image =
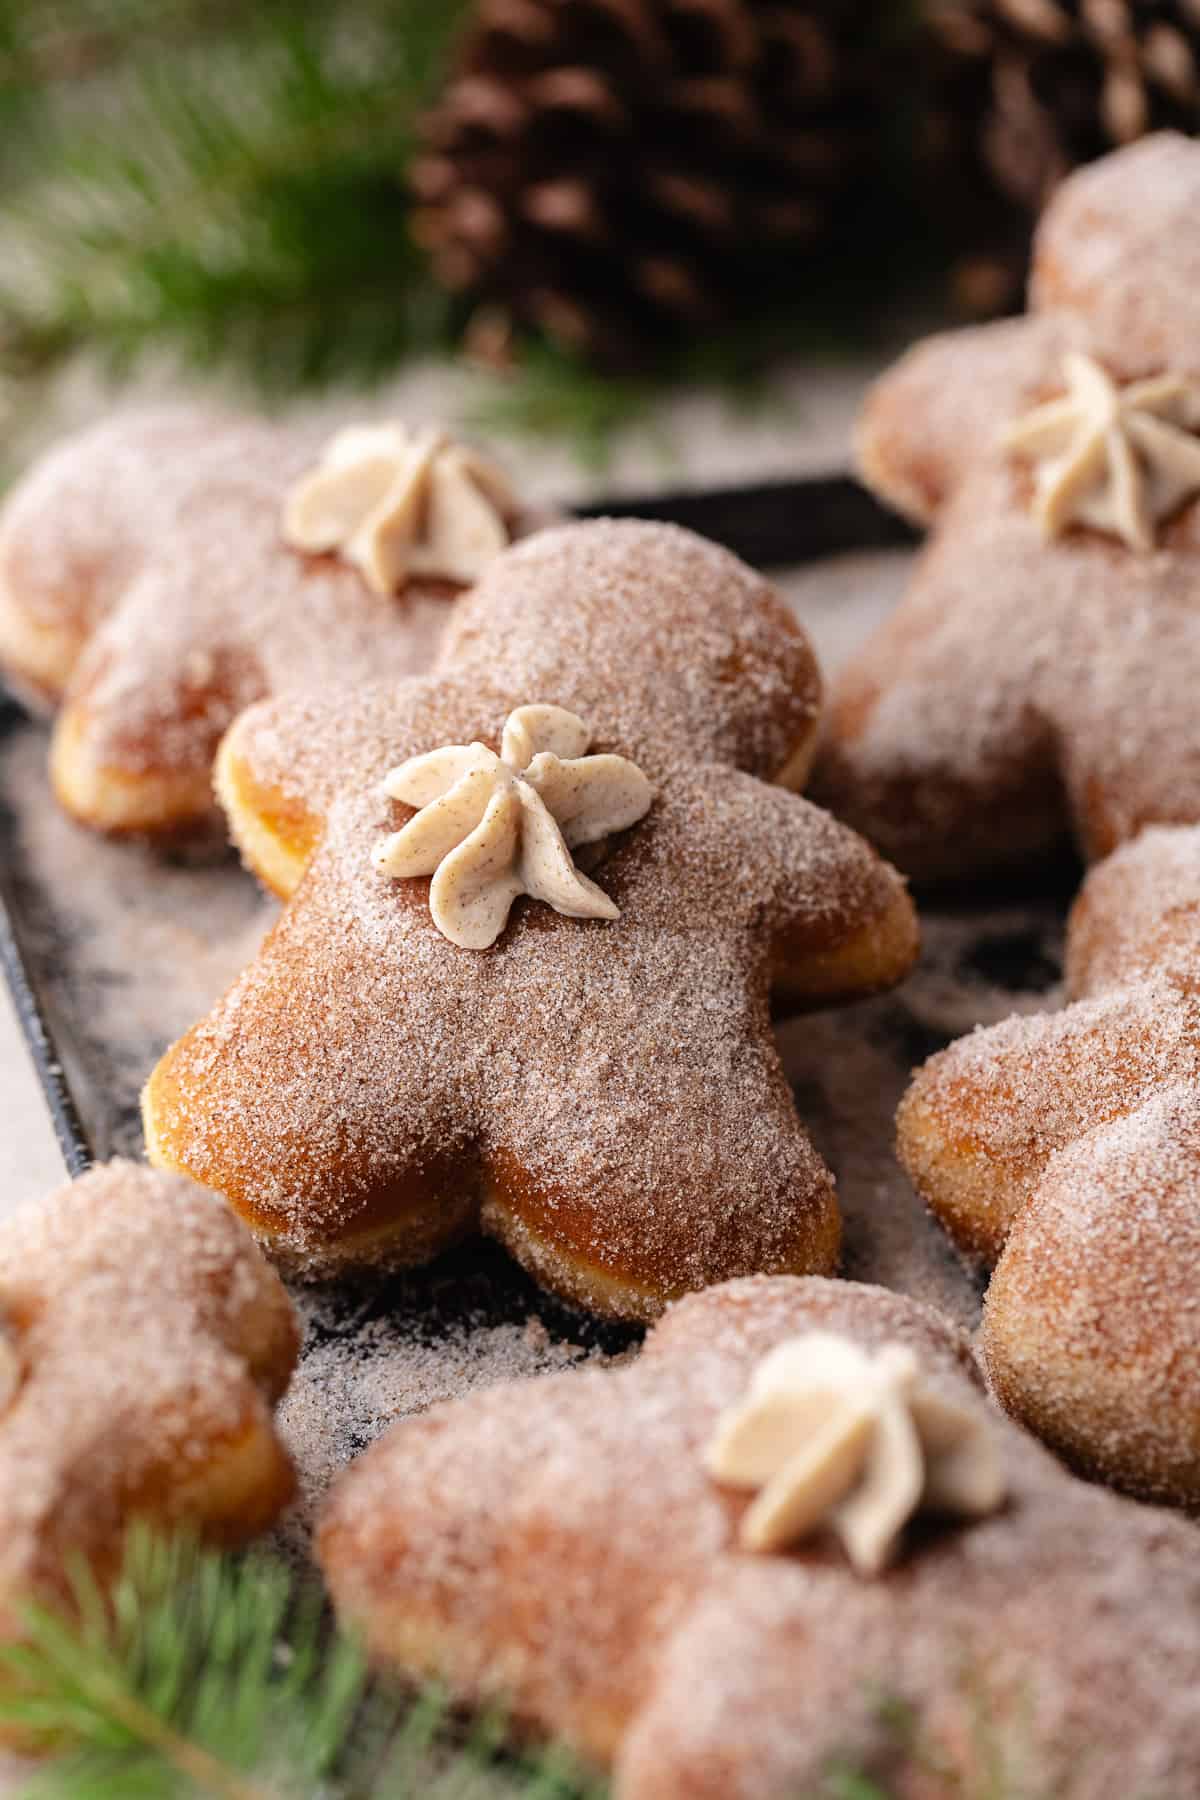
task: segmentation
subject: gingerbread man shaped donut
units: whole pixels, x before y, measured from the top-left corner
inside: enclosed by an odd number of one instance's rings
[[[419,1678],[435,1677],[470,1705],[501,1705],[524,1726],[565,1739],[590,1764],[612,1768],[615,1800],[781,1800],[851,1791],[851,1772],[872,1792],[930,1797],[990,1792],[1089,1800],[1200,1791],[1200,1572],[1193,1526],[1079,1482],[985,1400],[965,1339],[926,1307],[876,1287],[779,1277],[738,1281],[680,1301],[655,1328],[632,1366],[497,1386],[397,1425],[350,1469],[327,1503],[318,1554],[338,1608],[380,1661]]]
[[[814,792],[918,879],[965,878],[1040,854],[1069,832],[1088,859],[1099,858],[1149,824],[1200,822],[1200,741],[1195,702],[1200,670],[1200,143],[1168,134],[1149,138],[1077,173],[1059,189],[1040,226],[1027,316],[934,338],[914,348],[874,389],[860,426],[859,457],[866,481],[886,500],[934,530],[905,600],[842,674]]]
[[[0,517],[0,672],[23,697],[59,709],[50,759],[57,798],[77,819],[100,830],[170,839],[207,833],[221,822],[212,790],[212,763],[222,732],[241,709],[268,694],[339,678],[351,682],[421,671],[430,665],[453,599],[520,525],[516,499],[491,462],[433,430],[410,431],[396,424],[347,428],[325,444],[310,430],[183,409],[109,420],[51,451],[14,490]]]
[[[822,1006],[896,981],[916,954],[915,918],[902,882],[860,839],[794,793],[812,756],[820,683],[809,644],[769,587],[727,552],[675,528],[609,521],[546,531],[502,554],[459,607],[436,674],[422,680],[278,700],[247,712],[223,745],[218,782],[248,862],[290,903],[257,959],[214,1010],[165,1055],[144,1091],[145,1134],[151,1159],[217,1186],[277,1253],[319,1272],[354,1263],[421,1261],[478,1227],[499,1237],[543,1283],[601,1313],[650,1318],[673,1296],[736,1272],[831,1269],[840,1233],[832,1181],[803,1132],[773,1043],[768,1000]]]
[[[286,1387],[298,1351],[298,1334],[290,1304],[276,1275],[223,1201],[187,1181],[119,1161],[100,1166],[0,1227],[0,1638],[20,1632],[19,1605],[30,1598],[61,1599],[79,1558],[103,1581],[119,1566],[129,1521],[140,1518],[165,1529],[182,1525],[218,1542],[239,1542],[266,1528],[292,1496],[292,1466],[274,1431],[272,1409]]]
[[[1144,1496],[1192,1507],[1200,1506],[1200,1344],[1196,1299],[1200,1270],[1200,828],[1153,828],[1092,870],[1076,903],[1069,929],[1067,985],[1072,1004],[1059,1014],[1015,1018],[965,1038],[934,1058],[918,1074],[899,1112],[899,1149],[917,1187],[963,1250],[996,1266],[986,1301],[982,1345],[993,1384],[1004,1405],[1080,1470]]]

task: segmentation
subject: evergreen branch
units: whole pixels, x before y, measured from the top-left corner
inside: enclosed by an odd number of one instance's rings
[[[448,340],[448,313],[409,234],[406,177],[417,116],[430,97],[463,0],[409,0],[399,20],[373,0],[357,0],[334,11],[274,0],[196,56],[140,50],[104,89],[93,108],[70,107],[43,126],[36,175],[7,191],[0,208],[6,263],[0,290],[0,368],[12,379],[38,376],[84,345],[125,361],[148,347],[172,343],[195,361],[238,356],[269,386],[377,372],[413,349]],[[122,12],[144,9],[146,0],[122,0]]]
[[[0,1648],[0,1726],[34,1749],[57,1754],[25,1789],[30,1800],[313,1800],[314,1796],[377,1800],[465,1800],[470,1793],[523,1800],[600,1800],[561,1753],[521,1760],[507,1750],[504,1718],[489,1714],[465,1736],[444,1695],[432,1687],[413,1698],[372,1677],[357,1644],[329,1626],[319,1594],[279,1563],[261,1556],[234,1558],[133,1530],[117,1580],[106,1596],[83,1567],[72,1571],[65,1608],[26,1607],[22,1640]]]
[[[134,1527],[117,1577],[105,1592],[83,1564],[70,1570],[65,1604],[26,1606],[21,1641],[0,1645],[0,1731],[55,1757],[27,1785],[22,1800],[604,1800],[605,1792],[559,1747],[528,1757],[513,1752],[503,1712],[484,1713],[469,1730],[434,1684],[412,1695],[372,1675],[358,1644],[331,1624],[316,1584],[271,1557],[225,1555]],[[880,1737],[870,1771],[855,1757],[833,1757],[810,1800],[897,1800],[891,1776],[902,1768],[947,1800],[1049,1800],[1032,1771],[1032,1717],[1019,1694],[1001,1702],[985,1671],[966,1663],[960,1672],[968,1754],[947,1759],[913,1706],[880,1690],[871,1701]]]

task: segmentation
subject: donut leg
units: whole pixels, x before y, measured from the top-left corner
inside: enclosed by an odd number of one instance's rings
[[[507,1107],[503,1138],[488,1151],[483,1225],[543,1284],[597,1313],[647,1320],[657,1317],[671,1300],[737,1275],[756,1273],[826,1274],[834,1270],[840,1247],[840,1223],[831,1175],[813,1148],[799,1120],[772,1041],[747,1044],[731,1067],[717,1071],[705,1067],[712,1029],[684,1014],[658,1060],[613,1082],[601,1064],[568,1065],[560,1091],[534,1070],[528,1096]]]
[[[1034,677],[1026,666],[1026,651],[1016,634],[982,631],[976,611],[961,603],[963,585],[977,582],[980,551],[968,524],[947,533],[924,555],[908,598],[843,673],[834,690],[825,739],[812,786],[813,798],[858,830],[904,871],[920,881],[951,879],[1029,860],[1053,847],[1065,834],[1067,819],[1057,771],[1055,734],[1034,703]]]
[[[762,841],[770,843],[781,891],[779,908],[785,921],[773,932],[771,979],[775,1011],[817,1009],[870,994],[897,983],[914,963],[919,949],[918,919],[903,879],[858,835],[813,805],[740,778],[753,797],[754,836],[734,852],[748,862],[761,852]]]
[[[619,1514],[628,1477],[624,1412],[610,1410],[600,1376],[584,1372],[538,1382],[539,1407],[530,1408],[527,1383],[501,1385],[452,1407],[438,1407],[372,1446],[335,1488],[321,1522],[317,1554],[339,1614],[359,1628],[372,1656],[413,1676],[438,1679],[470,1704],[500,1704],[517,1723],[547,1728],[601,1765],[612,1758],[645,1686],[664,1566],[691,1569],[688,1532],[654,1561],[639,1553],[640,1533],[614,1556],[591,1556],[586,1518]],[[446,1520],[454,1520],[455,1550],[451,1568],[445,1558]],[[589,1456],[569,1455],[575,1433],[587,1434]],[[600,1632],[579,1634],[580,1618],[602,1618]],[[513,1579],[522,1567],[539,1571],[538,1579]],[[569,1482],[574,1504],[563,1506],[563,1478]]]
[[[917,1188],[958,1245],[968,1253],[994,1263],[1017,1216],[1036,1187],[1051,1156],[1099,1124],[1130,1114],[1168,1078],[1189,1073],[1197,1063],[1197,1008],[1165,984],[1145,983],[1078,1003],[1061,1014],[1012,1019],[958,1041],[919,1070],[898,1112],[898,1151]]]
[[[148,1155],[153,1165],[187,1174],[222,1193],[280,1261],[322,1277],[349,1266],[422,1263],[469,1232],[477,1221],[480,1183],[474,1110],[432,1048],[424,1065],[414,1062],[405,1039],[411,1028],[393,972],[379,966],[380,950],[348,929],[331,942],[325,929],[317,956],[312,953],[309,889],[303,889],[267,940],[261,955],[210,1014],[164,1054],[143,1091],[143,1117]]]
[[[936,518],[976,458],[983,431],[1012,416],[1057,371],[1065,332],[1059,320],[1026,316],[935,335],[916,344],[872,386],[856,432],[857,462],[867,485],[900,512],[924,525]]]
[[[1176,722],[1191,717],[1195,706],[1194,634],[1195,602],[1193,560],[1180,557],[1175,574],[1141,575],[1150,592],[1145,600],[1131,580],[1112,595],[1097,649],[1084,642],[1058,697],[1062,725],[1063,774],[1075,835],[1089,861],[1098,861],[1151,826],[1192,825],[1200,816],[1200,737],[1179,730]],[[1138,628],[1138,608],[1154,619],[1153,633]]]
[[[1066,980],[1070,997],[1081,999],[1133,981],[1160,977],[1186,994],[1200,990],[1200,827],[1150,828],[1090,871],[1072,909],[1068,934]]]
[[[614,1785],[622,1800],[760,1800],[763,1795],[816,1796],[834,1792],[827,1784],[832,1763],[843,1760],[861,1774],[886,1776],[889,1794],[897,1772],[894,1745],[880,1716],[879,1693],[896,1679],[895,1645],[881,1636],[879,1602],[867,1583],[851,1594],[837,1572],[812,1567],[809,1594],[813,1608],[826,1604],[855,1649],[852,1656],[827,1655],[798,1609],[788,1620],[772,1604],[770,1569],[750,1557],[702,1597],[668,1640],[647,1699],[620,1747]]]
[[[1155,1095],[1133,1114],[1097,1129],[1051,1158],[1033,1196],[1013,1226],[987,1295],[982,1342],[994,1388],[1005,1407],[1082,1472],[1150,1499],[1194,1507],[1200,1504],[1200,1334],[1197,1330],[1197,1288],[1200,1260],[1200,1082],[1189,1079]]]
[[[212,786],[212,762],[222,735],[236,714],[263,694],[264,677],[253,652],[219,643],[181,650],[176,631],[162,626],[184,617],[191,598],[184,590],[186,571],[172,569],[168,574],[148,573],[129,591],[119,612],[97,630],[74,671],[55,727],[51,753],[51,776],[59,801],[72,816],[95,829],[116,834],[146,832],[188,836],[217,827],[218,816]],[[137,680],[130,680],[132,658]]]
[[[34,712],[49,713],[58,705],[87,639],[84,626],[38,618],[21,606],[8,588],[0,571],[0,666],[7,686]]]

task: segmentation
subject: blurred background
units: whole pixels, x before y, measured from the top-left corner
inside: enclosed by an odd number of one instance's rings
[[[357,410],[414,409],[535,447],[547,482],[570,486],[598,467],[643,484],[666,463],[705,479],[838,465],[862,380],[906,337],[932,323],[981,317],[1018,307],[1031,232],[1047,196],[1070,168],[1152,128],[1200,123],[1200,0],[339,0],[6,0],[0,24],[0,425],[6,474],[43,439],[124,392],[205,379],[274,406],[344,404],[348,385],[369,395]]]

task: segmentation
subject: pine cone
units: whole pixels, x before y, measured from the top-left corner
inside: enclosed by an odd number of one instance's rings
[[[1075,167],[1155,129],[1172,128],[1192,133],[1200,129],[1200,0],[925,0],[931,30],[946,59],[942,137],[968,159],[977,158],[988,180],[1024,209],[1037,213],[1060,181]]]
[[[534,326],[608,366],[634,364],[656,348],[736,315],[777,269],[814,244],[870,139],[879,41],[870,24],[888,11],[887,0],[480,0],[444,96],[425,126],[423,150],[414,163],[415,228],[445,286],[470,294],[494,333],[496,317]]]

